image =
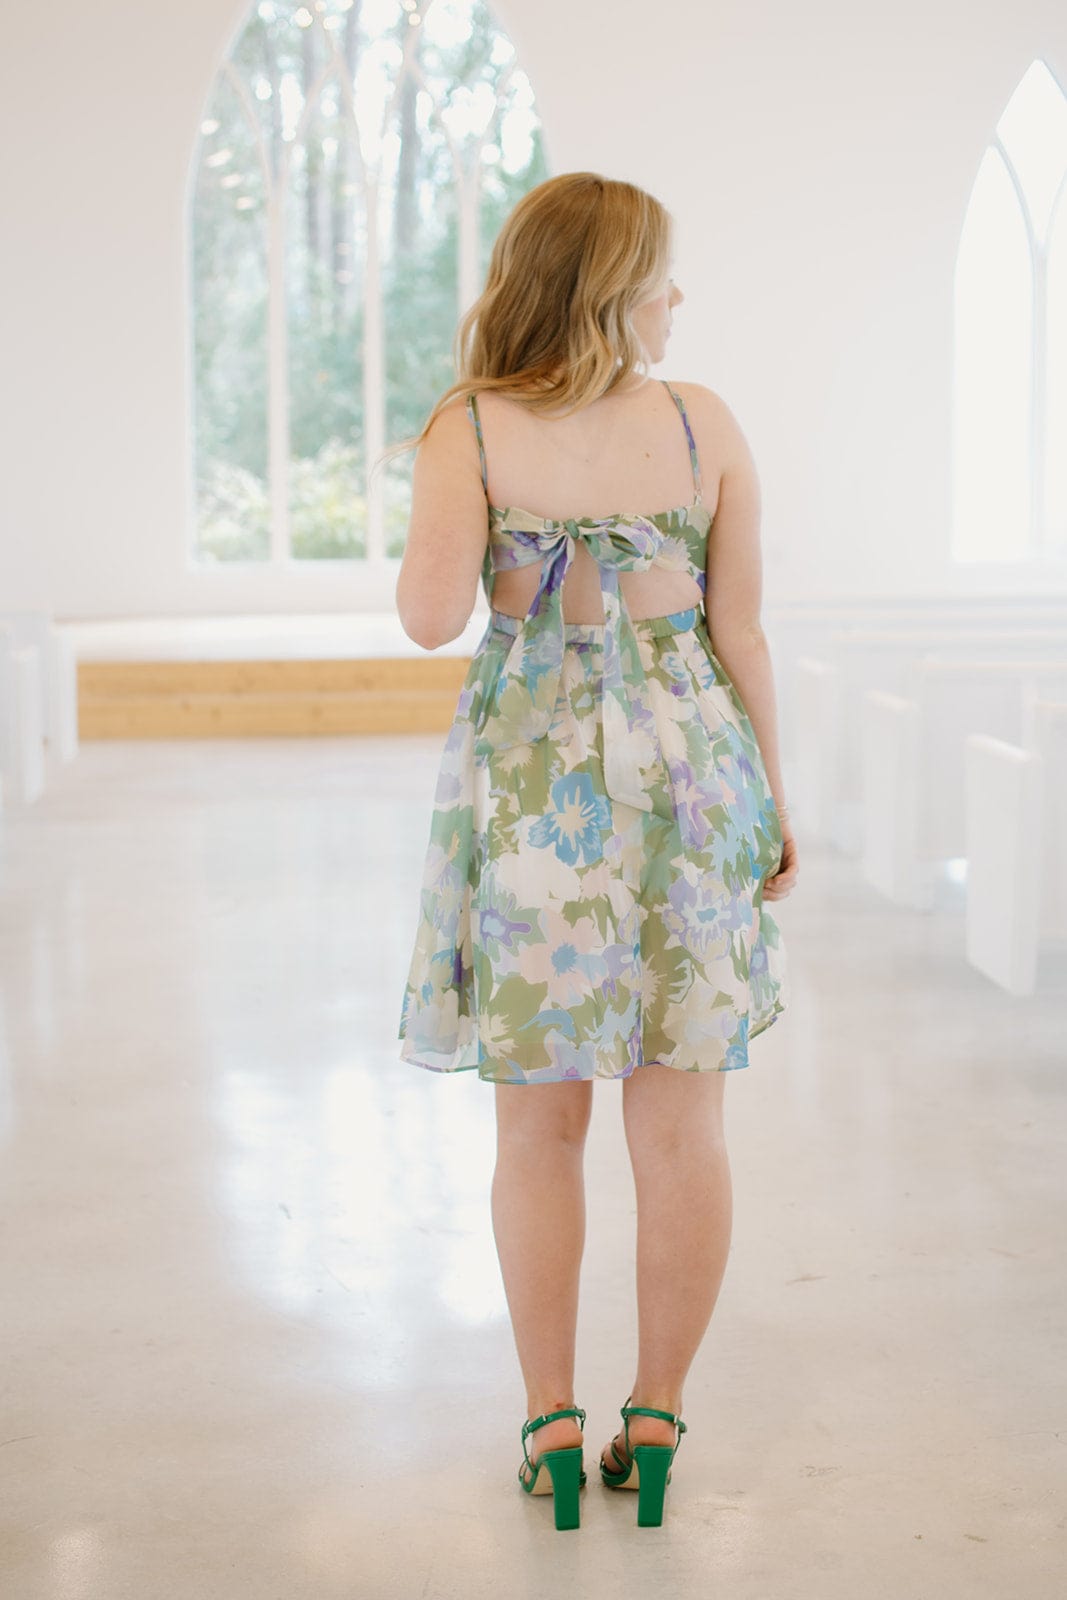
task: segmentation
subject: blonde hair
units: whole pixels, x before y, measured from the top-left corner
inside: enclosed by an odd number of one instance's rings
[[[456,383],[436,402],[420,434],[400,449],[421,443],[441,410],[457,395],[491,390],[510,396],[536,411],[576,410],[610,391],[634,371],[646,367],[647,357],[631,325],[631,312],[665,285],[670,267],[671,217],[659,201],[635,185],[579,171],[549,179],[526,194],[507,217],[494,244],[484,291],[459,324],[455,344]]]

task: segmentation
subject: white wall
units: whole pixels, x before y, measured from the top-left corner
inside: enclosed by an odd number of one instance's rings
[[[497,13],[520,47],[538,95],[553,170],[590,168],[643,183],[665,201],[679,220],[678,277],[689,298],[677,316],[667,376],[708,383],[733,407],[753,446],[764,486],[765,603],[826,595],[1067,589],[1067,570],[956,568],[949,562],[952,285],[957,243],[970,188],[991,130],[1024,69],[1037,54],[1067,83],[1067,10],[1059,0],[1018,0],[1009,8],[976,7],[967,0],[901,0],[893,8],[847,0],[656,0],[497,0]],[[63,618],[279,610],[353,610],[361,605],[360,571],[200,572],[187,559],[192,520],[186,210],[196,129],[219,60],[246,12],[245,1],[54,0],[45,13],[27,4],[7,11],[0,68],[0,449],[0,608],[47,607]]]

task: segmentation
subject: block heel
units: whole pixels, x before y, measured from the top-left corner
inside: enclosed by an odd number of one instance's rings
[[[687,1427],[679,1415],[656,1409],[630,1405],[629,1400],[621,1409],[624,1426],[625,1455],[621,1455],[613,1439],[609,1447],[615,1466],[610,1468],[601,1457],[600,1470],[605,1486],[614,1489],[628,1488],[638,1490],[638,1526],[657,1526],[662,1525],[666,1485],[670,1482],[672,1461]],[[629,1419],[633,1416],[646,1416],[671,1422],[679,1432],[674,1446],[629,1445]]]
[[[585,1479],[583,1468],[581,1446],[568,1449],[545,1452],[541,1460],[550,1476],[551,1488],[553,1494],[555,1526],[557,1530],[577,1529],[580,1524],[580,1488]]]
[[[542,1415],[523,1424],[522,1439],[524,1460],[518,1471],[520,1485],[527,1494],[553,1494],[555,1526],[557,1530],[577,1529],[580,1525],[580,1488],[586,1484],[582,1446],[547,1451],[534,1462],[530,1460],[526,1446],[528,1436],[547,1423],[565,1417],[574,1416],[584,1428],[586,1412],[572,1407]]]
[[[638,1445],[633,1450],[636,1472],[639,1476],[637,1519],[638,1526],[658,1526],[662,1524],[665,1494],[675,1447]]]

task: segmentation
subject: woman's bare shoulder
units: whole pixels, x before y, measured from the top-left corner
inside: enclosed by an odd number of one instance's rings
[[[748,445],[738,419],[722,396],[704,385],[694,382],[672,381],[670,385],[681,397],[694,429],[705,437],[714,439],[720,459],[725,462],[748,455]]]
[[[682,399],[688,412],[702,415],[709,421],[723,418],[724,414],[729,414],[729,409],[720,395],[706,386],[697,382],[669,380],[669,385]]]
[[[425,476],[428,472],[467,475],[472,471],[480,478],[477,434],[467,409],[466,396],[461,394],[448,399],[434,417],[419,446],[416,458],[416,471]]]
[[[467,409],[467,396],[463,394],[456,394],[447,399],[437,412],[427,434],[427,439],[435,435],[440,439],[453,439],[462,430],[470,430],[471,422]]]

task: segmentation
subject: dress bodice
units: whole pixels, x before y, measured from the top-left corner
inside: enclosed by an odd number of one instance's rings
[[[583,518],[562,521],[544,518],[519,508],[489,506],[489,535],[482,571],[483,588],[491,606],[495,574],[543,560],[565,531],[584,542],[599,565],[612,549],[611,563],[618,571],[640,571],[655,567],[663,570],[688,571],[704,595],[706,591],[707,542],[713,516],[698,499],[691,504],[641,516],[624,514],[598,519]],[[625,545],[634,545],[634,559],[626,558]]]
[[[489,533],[481,577],[490,606],[496,573],[538,563],[542,566],[538,589],[507,658],[482,735],[483,749],[501,749],[547,736],[556,705],[565,646],[561,588],[579,541],[588,551],[599,571],[604,617],[603,713],[605,778],[608,791],[618,801],[647,810],[652,806],[636,757],[640,729],[652,724],[636,637],[619,584],[619,572],[642,572],[654,567],[689,572],[705,595],[707,542],[713,516],[701,502],[701,483],[695,443],[681,397],[667,385],[682,417],[690,449],[695,495],[692,504],[646,515],[622,513],[602,518],[548,519],[519,508],[488,505]],[[475,396],[466,402],[477,432],[483,480],[488,495],[485,453]]]

